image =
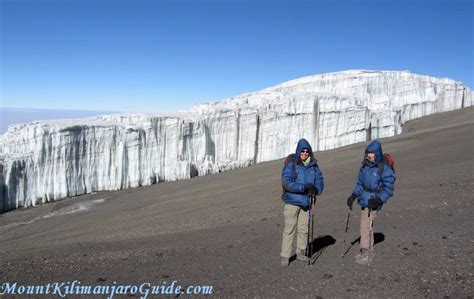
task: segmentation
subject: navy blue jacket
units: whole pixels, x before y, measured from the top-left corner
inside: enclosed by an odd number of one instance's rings
[[[288,159],[282,170],[282,186],[285,191],[283,197],[284,203],[305,207],[311,206],[311,194],[305,191],[305,184],[312,183],[317,187],[317,195],[322,194],[324,187],[324,179],[315,159],[313,153],[311,146],[305,138],[299,140],[295,153],[294,159]],[[304,166],[300,158],[300,154],[303,149],[309,149],[311,161],[307,166]],[[293,165],[296,161],[295,173],[297,177],[294,177]]]
[[[375,140],[369,144],[365,151],[364,159],[361,166],[356,184],[352,193],[360,198],[358,202],[361,207],[367,207],[369,200],[376,197],[380,198],[385,204],[393,194],[395,178],[394,172],[391,166],[385,163],[383,167],[383,171],[379,170],[383,163],[383,154],[382,147],[379,141]],[[375,153],[376,157],[375,162],[371,163],[366,158],[368,153]]]

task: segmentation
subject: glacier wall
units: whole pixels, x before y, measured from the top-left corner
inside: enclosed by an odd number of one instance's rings
[[[8,131],[0,137],[0,212],[96,191],[124,189],[215,173],[283,157],[294,151],[296,143],[302,136],[309,140],[315,150],[326,150],[362,141],[401,134],[404,122],[431,114],[472,106],[473,93],[461,83],[452,80],[416,75],[408,72],[356,70],[305,77],[252,93],[245,94],[214,103],[196,105],[185,111],[167,114],[133,114],[107,115],[84,119],[41,121],[10,126]]]

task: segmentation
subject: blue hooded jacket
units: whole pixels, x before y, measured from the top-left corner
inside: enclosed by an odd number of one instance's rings
[[[369,200],[376,197],[380,198],[385,204],[389,198],[393,195],[395,176],[393,169],[388,164],[384,164],[382,174],[379,169],[383,163],[383,153],[381,143],[375,139],[366,148],[362,165],[359,171],[357,182],[352,193],[353,194],[359,197],[359,205],[364,208],[367,207]],[[367,153],[375,153],[376,157],[373,163],[367,160]]]
[[[282,186],[285,191],[283,197],[284,203],[305,207],[311,206],[311,194],[305,191],[305,184],[311,183],[315,185],[317,189],[317,195],[322,194],[324,187],[324,179],[315,159],[313,153],[311,146],[305,138],[299,140],[296,149],[294,159],[288,159],[282,170]],[[309,149],[311,161],[307,166],[304,166],[300,158],[300,154],[303,149]],[[295,168],[292,167],[296,161]],[[293,169],[295,169],[295,173],[294,173]]]

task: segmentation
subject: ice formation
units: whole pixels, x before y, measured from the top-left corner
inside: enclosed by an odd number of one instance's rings
[[[165,114],[131,114],[109,115],[83,119],[42,121],[10,126],[7,132],[0,137],[0,212],[96,191],[122,189],[209,174],[280,158],[292,152],[299,138],[304,137],[319,151],[377,138],[399,135],[405,122],[424,116],[471,106],[474,94],[460,82],[413,74],[407,71],[376,71],[354,70],[311,76],[289,81],[260,91],[241,95],[214,103],[200,104],[181,112]]]

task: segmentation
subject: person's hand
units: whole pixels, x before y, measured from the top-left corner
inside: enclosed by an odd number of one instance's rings
[[[353,204],[355,200],[356,200],[358,196],[354,194],[351,194],[347,199],[347,204],[350,210],[352,210]]]
[[[305,185],[305,191],[311,193],[311,194],[316,193],[317,193],[317,189],[315,185],[311,183],[309,183]]]
[[[376,197],[371,199],[370,199],[368,203],[368,208],[372,210],[376,210],[383,205],[383,201],[380,198]]]

